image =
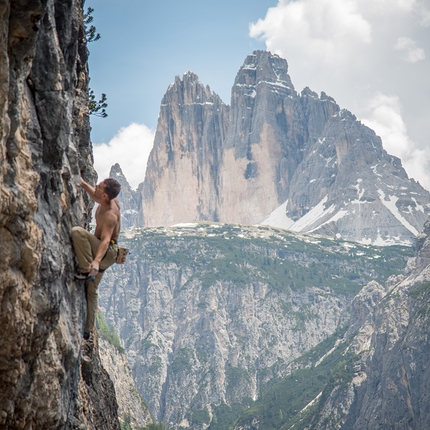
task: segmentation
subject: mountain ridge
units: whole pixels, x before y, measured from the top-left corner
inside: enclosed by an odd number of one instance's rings
[[[135,208],[138,212],[129,223],[135,226],[167,226],[182,222],[207,221],[248,224],[262,223],[278,227],[311,232],[372,244],[406,244],[411,246],[430,213],[430,193],[408,177],[398,158],[390,155],[383,148],[381,139],[350,112],[339,107],[333,98],[322,92],[319,96],[307,87],[298,95],[288,74],[288,65],[285,59],[265,51],[256,51],[247,56],[234,81],[230,106],[226,104],[191,72],[187,72],[182,79],[177,76],[163,97],[153,148],[149,157],[145,180],[139,186],[139,202]]]

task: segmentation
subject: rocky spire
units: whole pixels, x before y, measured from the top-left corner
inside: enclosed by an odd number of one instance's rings
[[[246,58],[236,77],[232,91],[230,123],[223,154],[221,184],[220,219],[239,223],[252,224],[262,220],[270,207],[275,208],[286,198],[291,177],[303,157],[303,149],[307,139],[307,132],[301,103],[288,74],[287,61],[266,51],[256,51]]]
[[[121,228],[127,228],[139,225],[141,217],[139,216],[141,203],[140,195],[139,191],[132,189],[121,169],[120,165],[117,163],[111,167],[109,177],[116,179],[121,185],[121,191],[118,197],[121,209]]]
[[[216,220],[218,216],[217,212],[219,189],[219,171],[221,150],[227,127],[229,108],[221,100],[217,94],[211,92],[209,87],[204,87],[194,73],[186,72],[182,79],[176,77],[174,83],[170,85],[162,101],[153,149],[148,160],[147,171],[144,183],[141,187],[142,197],[142,206],[145,225],[168,225],[187,220]]]

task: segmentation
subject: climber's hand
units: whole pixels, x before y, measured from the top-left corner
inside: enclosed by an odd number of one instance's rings
[[[89,277],[96,276],[99,271],[99,263],[95,261],[94,261],[90,264],[89,269]]]

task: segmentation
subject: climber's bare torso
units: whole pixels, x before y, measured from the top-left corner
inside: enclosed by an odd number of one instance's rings
[[[110,199],[105,190],[106,186],[103,181],[98,184],[94,188],[82,179],[81,182],[82,186],[92,199],[99,204],[95,214],[96,222],[96,227],[94,235],[101,241],[95,257],[89,268],[90,275],[94,275],[98,273],[100,263],[108,250],[111,240],[117,240],[120,232],[120,208],[117,198]]]
[[[110,240],[115,240],[117,242],[120,231],[120,208],[118,200],[116,198],[110,201],[110,208],[100,205],[97,207],[95,215],[96,222],[96,226],[94,234],[97,238],[101,240],[102,234],[105,224],[110,224],[113,222],[115,224],[110,236]]]

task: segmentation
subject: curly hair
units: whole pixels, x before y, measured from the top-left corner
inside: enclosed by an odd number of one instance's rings
[[[111,200],[118,196],[118,195],[121,190],[121,186],[118,181],[112,178],[108,178],[103,181],[105,185],[105,192],[109,197]]]

